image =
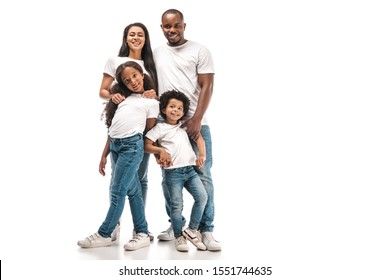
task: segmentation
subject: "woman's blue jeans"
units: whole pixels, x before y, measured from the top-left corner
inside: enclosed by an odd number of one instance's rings
[[[148,233],[148,226],[145,217],[144,204],[142,196],[140,183],[137,172],[144,153],[143,137],[142,134],[137,134],[133,136],[121,139],[110,138],[110,153],[112,161],[112,174],[110,190],[110,206],[108,212],[104,221],[97,232],[104,237],[109,237],[114,229],[120,218],[123,211],[126,196],[128,196],[133,222],[134,228],[137,234],[138,232]]]

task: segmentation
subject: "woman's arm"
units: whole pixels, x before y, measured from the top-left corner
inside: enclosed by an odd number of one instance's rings
[[[100,89],[99,96],[104,99],[107,100],[112,99],[115,104],[119,104],[121,102],[125,99],[125,97],[119,93],[112,93],[111,95],[110,89],[114,80],[114,78],[109,75],[105,73],[104,72]]]

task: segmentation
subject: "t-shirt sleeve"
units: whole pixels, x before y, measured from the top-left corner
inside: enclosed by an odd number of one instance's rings
[[[151,99],[151,100],[148,112],[147,113],[147,118],[157,118],[159,114],[159,102],[157,100],[153,99]]]
[[[155,142],[159,139],[160,133],[160,127],[158,123],[156,126],[155,126],[146,133],[145,137],[149,139],[154,142]]]
[[[214,73],[215,73],[214,68],[213,59],[210,51],[204,46],[202,46],[199,51],[199,59],[198,68],[197,70],[199,74]]]
[[[105,65],[103,73],[105,73],[109,75],[115,79],[115,74],[116,70],[115,67],[115,63],[113,57],[110,57],[107,61]]]

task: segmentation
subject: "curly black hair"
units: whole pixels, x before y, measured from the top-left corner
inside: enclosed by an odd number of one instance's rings
[[[184,113],[181,119],[185,117],[187,114],[189,109],[190,101],[188,97],[183,93],[179,91],[174,90],[170,90],[168,91],[163,93],[160,97],[160,103],[159,105],[160,113],[165,120],[166,120],[166,115],[163,111],[168,105],[168,104],[171,99],[175,99],[179,100],[183,102],[183,111]]]
[[[133,93],[130,89],[128,89],[122,80],[121,77],[123,70],[128,67],[132,67],[141,73],[143,73],[143,69],[137,62],[131,61],[127,61],[119,66],[116,71],[116,77],[117,83],[112,85],[110,89],[110,94],[116,93],[120,93],[126,98]],[[117,109],[118,105],[119,104],[115,104],[111,98],[107,103],[101,117],[104,117],[107,128],[111,126],[113,118]],[[151,77],[144,73],[144,90],[148,90],[152,89],[156,90],[154,83]]]

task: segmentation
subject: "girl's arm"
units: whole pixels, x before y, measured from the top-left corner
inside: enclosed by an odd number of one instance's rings
[[[157,118],[148,118],[146,121],[146,127],[145,125],[144,135],[152,128],[157,124]]]
[[[107,161],[107,156],[109,155],[110,151],[110,141],[109,136],[107,136],[107,140],[103,151],[99,165],[99,173],[105,176],[105,168]]]
[[[196,160],[196,163],[198,167],[202,167],[203,166],[206,159],[206,150],[205,143],[203,138],[200,133],[199,136],[197,140],[196,141],[197,146],[199,151],[198,156]]]

